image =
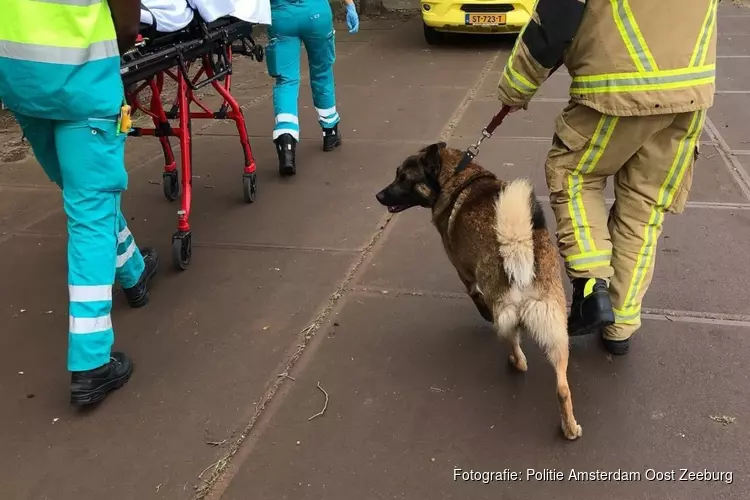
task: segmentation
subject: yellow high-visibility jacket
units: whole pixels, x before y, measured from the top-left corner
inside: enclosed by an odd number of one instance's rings
[[[570,92],[571,101],[587,106],[605,114],[619,116],[639,116],[687,112],[710,108],[713,104],[715,85],[717,0],[538,0],[531,20],[518,38],[498,84],[498,98],[508,106],[523,106],[528,103],[556,65],[563,62],[572,77]]]

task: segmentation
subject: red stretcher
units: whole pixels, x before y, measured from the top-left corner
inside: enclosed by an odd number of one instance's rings
[[[163,193],[170,202],[180,198],[177,229],[172,238],[172,256],[175,267],[180,270],[186,270],[192,259],[192,236],[190,222],[192,191],[192,119],[230,119],[235,121],[244,156],[242,183],[244,199],[247,203],[254,203],[257,192],[256,165],[247,133],[243,111],[231,93],[232,59],[235,55],[244,55],[262,63],[265,49],[252,39],[253,24],[231,18],[222,18],[212,23],[203,22],[196,13],[195,19],[185,29],[170,33],[159,33],[152,26],[142,25],[136,46],[121,56],[121,75],[126,91],[126,98],[133,111],[139,110],[152,118],[154,128],[134,128],[129,136],[158,136],[164,154]],[[210,84],[224,100],[218,110],[213,111],[197,98],[194,92]],[[177,83],[177,94],[169,109],[165,109],[162,96],[166,77]],[[181,161],[178,169],[169,137],[177,137],[181,148]],[[150,89],[151,97],[148,105],[140,101],[139,96],[146,89]],[[189,71],[197,65],[198,72],[191,77]],[[180,120],[176,128],[170,124],[169,120]],[[190,110],[194,103],[201,111]]]

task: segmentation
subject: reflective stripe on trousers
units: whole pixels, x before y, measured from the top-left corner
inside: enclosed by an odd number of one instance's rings
[[[618,122],[618,117],[606,115],[602,115],[591,139],[575,170],[567,176],[568,190],[568,208],[579,253],[567,256],[565,260],[568,267],[575,268],[589,268],[609,265],[611,255],[610,251],[597,251],[588,220],[582,197],[582,185],[584,176],[593,172],[602,156]]]
[[[672,203],[687,171],[693,161],[693,156],[696,144],[701,133],[706,115],[704,111],[694,113],[687,132],[680,142],[671,166],[659,190],[657,204],[652,207],[649,223],[644,229],[642,245],[638,253],[636,264],[632,274],[624,302],[621,308],[615,308],[615,317],[617,322],[629,324],[640,319],[641,302],[638,298],[643,296],[643,287],[646,275],[650,272],[654,262],[656,245],[663,223],[666,210]]]

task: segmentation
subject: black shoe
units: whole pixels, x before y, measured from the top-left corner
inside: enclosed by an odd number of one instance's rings
[[[130,288],[123,288],[124,293],[131,308],[139,308],[145,306],[149,300],[149,289],[150,281],[157,271],[159,262],[158,255],[155,249],[151,248],[145,248],[140,250],[144,260],[145,268],[139,280],[136,285]]]
[[[281,176],[291,176],[296,174],[296,145],[297,141],[289,134],[283,134],[273,141],[276,146],[279,162],[279,172]]]
[[[615,355],[624,355],[628,353],[629,349],[629,339],[621,340],[618,341],[606,339],[602,337],[602,345],[610,354]]]
[[[122,353],[116,352],[111,354],[110,362],[105,365],[92,370],[71,373],[71,405],[86,406],[101,402],[109,392],[120,388],[128,382],[132,374],[133,364],[129,357]]]
[[[338,130],[338,125],[336,125],[332,128],[323,128],[323,150],[327,152],[331,151],[340,146],[342,143],[341,137]]]
[[[568,328],[569,336],[578,336],[601,332],[604,327],[613,324],[615,320],[613,309],[609,295],[607,283],[603,279],[593,278],[589,279],[580,278],[573,280],[574,289],[570,315],[568,319]]]

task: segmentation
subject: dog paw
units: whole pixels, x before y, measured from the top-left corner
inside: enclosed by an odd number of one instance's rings
[[[511,354],[509,357],[509,361],[512,367],[521,372],[526,372],[528,369],[526,358],[524,357],[517,358],[515,355]]]
[[[576,423],[574,425],[570,426],[563,422],[561,427],[564,435],[566,439],[571,440],[576,440],[582,436],[582,426]]]

